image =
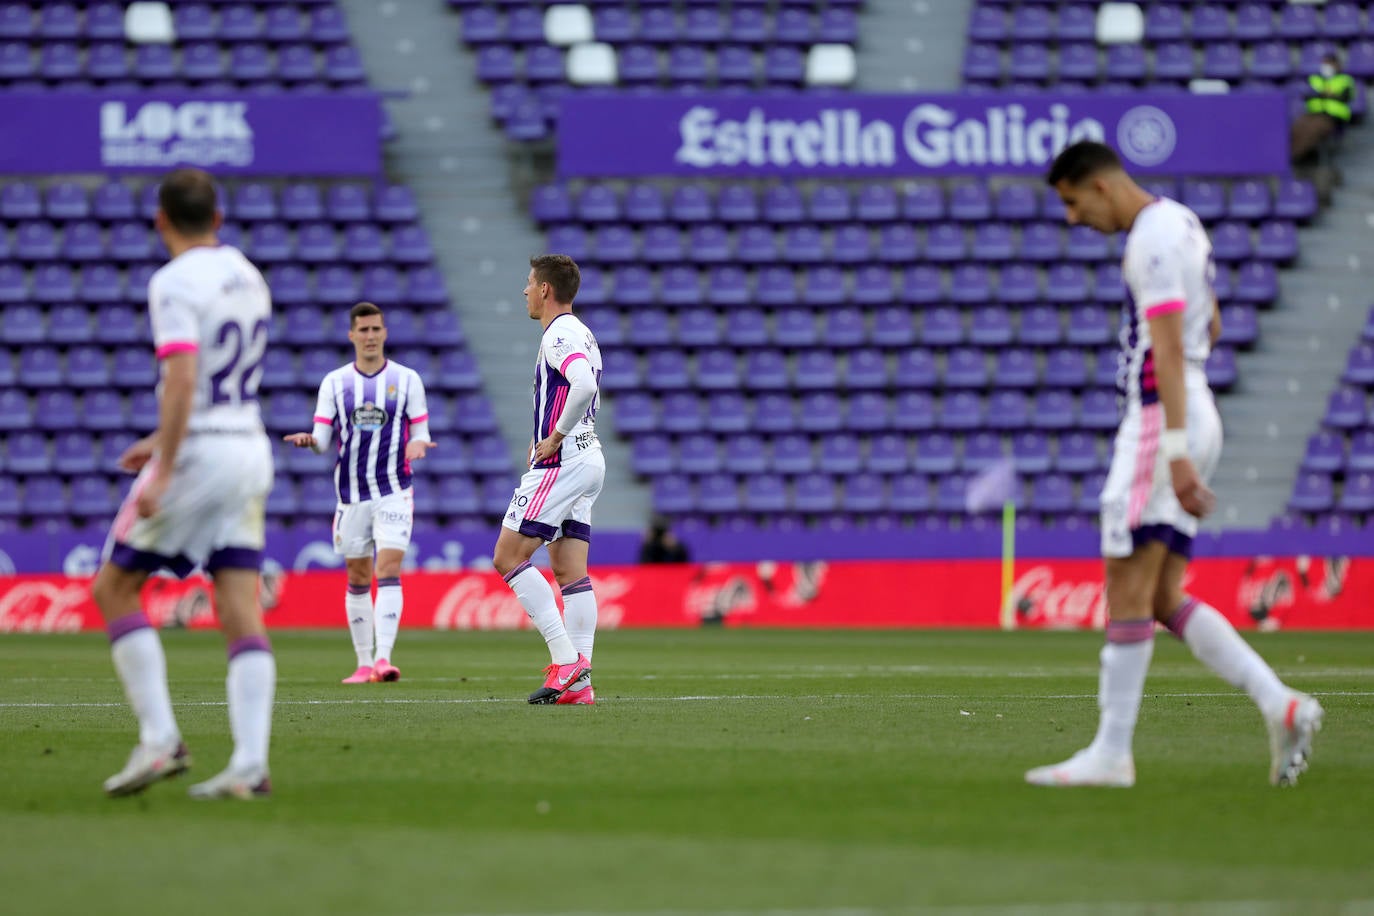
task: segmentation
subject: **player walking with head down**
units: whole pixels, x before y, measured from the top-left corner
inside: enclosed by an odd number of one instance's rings
[[[423,383],[415,371],[384,357],[386,331],[381,308],[363,301],[351,308],[349,338],[355,348],[355,361],[329,373],[320,385],[312,432],[286,435],[285,442],[320,453],[330,445],[336,427],[338,431],[338,456],[334,473],[338,500],[333,527],[335,551],[345,557],[348,579],[345,607],[357,659],[357,669],[342,682],[348,684],[399,680],[400,670],[391,662],[402,613],[401,564],[410,541],[414,512],[411,461],[421,459],[435,444],[430,440],[427,403]],[[377,591],[375,607],[372,596],[374,550]]]
[[[1127,175],[1115,153],[1103,144],[1084,141],[1066,148],[1056,159],[1046,179],[1065,203],[1067,220],[1106,233],[1128,231],[1122,263],[1127,292],[1122,332],[1121,384],[1125,395],[1125,412],[1116,437],[1111,468],[1101,496],[1101,547],[1104,558],[1109,619],[1101,662],[1098,733],[1091,744],[1065,762],[1028,771],[1025,778],[1034,785],[1134,785],[1132,740],[1153,647],[1156,620],[1186,643],[1199,660],[1254,699],[1267,723],[1271,741],[1271,783],[1292,784],[1306,767],[1313,737],[1321,725],[1322,709],[1315,699],[1287,687],[1219,612],[1184,592],[1183,582],[1198,521],[1212,509],[1215,499],[1206,485],[1220,461],[1222,427],[1203,367],[1217,328],[1211,243],[1196,214],[1175,201],[1151,196]]]
[[[528,697],[531,704],[591,704],[596,701],[589,676],[598,609],[587,570],[591,509],[604,484],[605,464],[594,426],[599,400],[598,385],[603,363],[595,337],[571,311],[581,278],[576,262],[564,255],[533,256],[524,292],[529,319],[541,321],[543,332],[534,378],[534,427],[530,452],[530,467],[512,497],[494,552],[494,563],[548,644],[551,660],[543,686]],[[564,603],[564,614],[561,618],[553,592],[540,572],[529,563],[534,552],[545,542]]]
[[[258,602],[259,571],[264,544],[265,504],[273,479],[272,449],[261,420],[257,395],[271,312],[269,289],[258,271],[237,249],[217,243],[216,233],[222,221],[211,176],[197,169],[173,171],[161,184],[155,224],[172,258],[149,281],[150,320],[160,369],[158,429],[121,455],[120,466],[140,473],[113,524],[92,592],[109,629],[115,667],[139,723],[139,741],[123,770],[106,780],[103,788],[112,797],[140,792],[152,783],[185,771],[191,764],[171,708],[162,643],[141,608],[141,589],[150,574],[164,568],[183,577],[199,564],[213,577],[215,606],[228,644],[228,711],[234,747],[227,770],[189,790],[196,798],[251,797],[269,793],[268,750],[276,670]]]

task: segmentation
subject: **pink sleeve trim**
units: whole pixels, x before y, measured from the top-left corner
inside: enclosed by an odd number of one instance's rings
[[[333,419],[331,418],[315,415],[313,419],[315,423],[329,425],[333,425]]]
[[[576,359],[587,359],[586,354],[578,352],[579,353],[574,353],[565,358],[560,368],[560,374],[566,375],[566,371],[569,365]]]
[[[427,421],[429,414],[427,413],[410,419],[410,425],[413,426]]]
[[[1152,319],[1164,315],[1184,311],[1186,303],[1182,300],[1171,300],[1165,302],[1159,303],[1149,307],[1145,310],[1145,315],[1147,319]]]
[[[162,359],[174,354],[179,353],[188,352],[193,353],[198,352],[198,344],[187,341],[172,341],[164,344],[156,350],[156,358]]]

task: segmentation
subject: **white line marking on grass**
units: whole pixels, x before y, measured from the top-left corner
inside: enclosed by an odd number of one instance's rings
[[[1022,694],[975,696],[955,694],[835,694],[789,695],[776,694],[651,696],[647,697],[613,697],[611,702],[622,703],[852,700],[948,700],[972,703],[995,701],[1095,700],[1098,694],[1079,694],[1027,695]],[[378,697],[374,698],[277,700],[275,706],[427,705],[458,705],[504,703],[525,705],[527,701],[516,697],[464,697],[394,698]],[[0,702],[0,708],[30,709],[105,708],[125,708],[125,702]],[[1145,699],[1169,699],[1218,698],[1249,701],[1245,695],[1237,692],[1190,692],[1170,693],[1150,692],[1145,695]],[[1313,696],[1374,698],[1374,691],[1329,691],[1313,692]],[[225,707],[226,701],[193,701],[173,704],[184,707]]]
[[[1298,904],[1292,901],[1246,900],[1194,902],[1115,902],[1109,901],[1042,904],[1008,904],[865,908],[861,907],[831,908],[776,908],[745,910],[657,910],[617,911],[617,916],[910,916],[914,914],[933,914],[937,916],[1169,916],[1174,913],[1192,916],[1266,916],[1294,911]],[[606,916],[588,911],[555,913],[468,913],[453,911],[439,916]],[[1337,903],[1345,913],[1366,913],[1374,903],[1369,899],[1336,902],[1322,901],[1323,905]]]

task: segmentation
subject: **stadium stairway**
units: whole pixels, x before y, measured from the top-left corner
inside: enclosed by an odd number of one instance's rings
[[[386,148],[388,172],[414,189],[424,225],[434,243],[436,259],[458,311],[516,468],[523,464],[530,433],[530,388],[538,340],[537,329],[524,316],[523,289],[529,255],[540,252],[545,241],[517,198],[506,140],[490,124],[488,91],[474,78],[475,56],[460,42],[459,21],[443,4],[368,0],[341,0],[372,86],[410,93],[387,104],[399,136]],[[649,512],[648,488],[631,477],[627,442],[612,435],[601,436],[607,459],[607,487],[597,502],[598,524],[616,528],[640,528]],[[601,422],[613,429],[613,405],[608,404]]]
[[[1316,432],[1329,396],[1341,374],[1352,342],[1359,338],[1374,288],[1374,260],[1367,241],[1374,226],[1374,134],[1367,122],[1352,129],[1344,138],[1339,160],[1345,180],[1312,223],[1299,229],[1301,255],[1294,267],[1279,272],[1280,294],[1277,308],[1262,315],[1263,334],[1255,350],[1238,352],[1239,385],[1218,402],[1226,431],[1225,453],[1215,483],[1222,510],[1208,523],[1213,527],[1263,527],[1284,511],[1309,436]]]
[[[859,19],[858,80],[854,90],[864,92],[956,92],[960,87],[960,71],[964,50],[964,36],[973,0],[888,0],[868,3]]]

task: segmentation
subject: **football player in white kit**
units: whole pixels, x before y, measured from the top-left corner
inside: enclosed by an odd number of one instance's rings
[[[587,568],[591,530],[591,509],[604,484],[605,462],[594,427],[602,362],[597,342],[588,328],[571,311],[581,281],[577,264],[564,254],[533,256],[524,293],[529,318],[541,322],[543,332],[534,379],[534,426],[530,452],[530,467],[512,496],[494,552],[494,563],[546,641],[551,657],[543,686],[528,697],[531,704],[589,705],[596,701],[590,678],[597,606]],[[553,592],[542,574],[531,565],[530,557],[544,543],[563,597],[564,615],[560,616]]]
[[[1186,643],[1197,658],[1254,700],[1268,725],[1271,747],[1270,783],[1291,786],[1306,767],[1312,741],[1322,722],[1322,709],[1314,698],[1288,688],[1220,613],[1182,590],[1198,521],[1216,502],[1207,484],[1220,461],[1222,426],[1203,368],[1218,329],[1210,240],[1196,214],[1177,202],[1153,196],[1128,177],[1114,151],[1100,143],[1083,141],[1067,147],[1056,159],[1046,179],[1063,200],[1069,225],[1085,225],[1104,233],[1127,231],[1122,268],[1127,291],[1121,335],[1122,351],[1119,378],[1125,406],[1101,500],[1101,549],[1104,557],[1109,620],[1100,659],[1099,724],[1093,743],[1066,761],[1026,772],[1028,783],[1049,786],[1132,786],[1135,780],[1132,741],[1158,621]]]
[[[234,747],[227,770],[189,790],[196,798],[249,798],[269,793],[268,752],[276,669],[258,601],[259,572],[264,544],[265,503],[273,481],[272,449],[260,416],[257,394],[271,314],[270,292],[261,274],[237,249],[217,243],[216,233],[222,221],[211,176],[188,168],[171,173],[161,184],[155,224],[172,258],[149,281],[150,320],[160,369],[158,428],[121,455],[120,466],[139,475],[111,527],[103,563],[93,583],[93,595],[107,623],[115,668],[139,723],[139,740],[124,769],[103,783],[109,796],[129,795],[188,769],[190,762],[171,707],[162,644],[141,607],[141,589],[150,574],[165,569],[183,577],[199,565],[213,577],[215,605],[228,646],[228,712]]]
[[[410,541],[414,513],[411,462],[423,458],[434,445],[430,438],[426,394],[418,373],[384,356],[386,330],[381,308],[363,301],[351,308],[349,337],[355,348],[355,361],[328,373],[320,385],[312,432],[286,435],[285,442],[321,453],[330,445],[335,428],[339,429],[335,478],[338,502],[332,531],[336,552],[345,557],[348,579],[345,608],[357,659],[357,669],[342,681],[347,684],[400,680],[400,670],[391,662],[402,613],[401,564]],[[373,603],[374,547],[378,595]]]

